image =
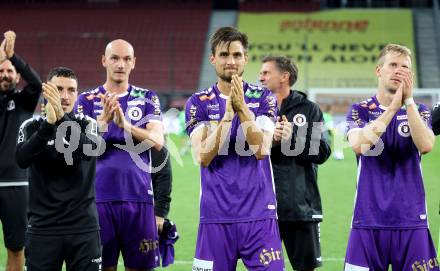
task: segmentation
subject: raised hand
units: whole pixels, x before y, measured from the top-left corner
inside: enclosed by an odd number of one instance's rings
[[[8,59],[12,57],[14,55],[14,51],[15,45],[16,36],[15,32],[11,31],[8,31],[4,33],[4,36],[6,41],[5,50],[6,56]]]
[[[57,120],[60,120],[64,115],[64,111],[61,104],[61,100],[59,92],[56,85],[52,83],[42,83],[43,95],[47,100],[49,104],[51,104],[52,108],[54,111],[56,115]]]
[[[227,121],[231,121],[234,116],[235,113],[233,108],[232,101],[232,92],[231,90],[231,95],[227,98],[226,103],[226,107],[225,114],[223,118],[223,119]]]
[[[45,107],[45,111],[46,117],[47,122],[51,124],[55,124],[56,120],[57,122],[57,117],[54,109],[51,103],[47,103]]]
[[[292,132],[292,125],[287,119],[285,115],[283,115],[282,118],[282,120],[278,115],[277,120],[275,125],[275,129],[273,137],[274,141],[277,142],[281,141],[282,139],[285,140],[289,140]]]
[[[123,112],[121,107],[119,105],[118,108],[114,111],[114,115],[113,120],[116,125],[120,128],[124,128],[126,120]]]
[[[244,99],[243,90],[243,86],[242,79],[237,75],[232,75],[231,88],[231,93],[230,97],[232,98],[232,105],[235,112],[243,111],[245,106],[246,106]]]
[[[389,104],[389,109],[391,109],[397,112],[402,106],[403,104],[403,88],[404,84],[401,84],[396,91],[393,97],[390,106]]]
[[[289,140],[292,134],[292,125],[288,120],[284,114],[282,117],[282,131],[281,138],[284,140]]]
[[[0,64],[4,62],[7,58],[5,50],[6,42],[5,38],[0,45]]]
[[[101,99],[101,103],[103,107],[103,111],[102,112],[97,118],[98,121],[102,121],[108,123],[109,123],[114,119],[114,115],[116,111],[119,107],[118,96],[116,95],[109,94],[107,95],[103,94],[99,94],[99,98]]]

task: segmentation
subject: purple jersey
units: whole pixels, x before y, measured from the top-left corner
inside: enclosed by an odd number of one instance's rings
[[[200,223],[226,223],[251,221],[269,218],[276,218],[276,204],[271,166],[269,156],[259,161],[251,154],[242,129],[237,114],[233,118],[229,137],[229,142],[212,161],[208,167],[201,167],[201,190]],[[221,94],[216,85],[193,94],[186,104],[186,113],[187,133],[191,136],[193,132],[205,126],[215,126],[224,116],[227,96]],[[244,96],[245,102],[256,118],[257,125],[263,130],[273,131],[276,114],[276,98],[266,89],[244,83]]]
[[[425,203],[425,195],[421,167],[421,156],[410,135],[407,112],[405,108],[401,108],[393,118],[381,137],[381,141],[368,153],[358,157],[358,173],[357,192],[355,198],[355,206],[352,224],[352,228],[403,229],[427,228],[427,215]],[[353,105],[347,115],[347,134],[362,128],[379,117],[387,108],[381,105],[375,96],[367,100]],[[418,104],[418,111],[425,122],[431,129],[431,118],[429,109],[424,104]]]
[[[153,194],[151,182],[151,177],[149,171],[145,169],[150,165],[150,151],[145,151],[138,155],[131,154],[141,160],[138,161],[132,158],[129,151],[123,150],[115,146],[117,144],[126,145],[126,141],[124,137],[124,131],[113,122],[108,124],[108,130],[102,135],[106,142],[106,151],[97,159],[96,178],[96,202],[123,201],[129,201],[153,203]],[[127,120],[130,120],[133,125],[143,128],[145,128],[148,122],[155,121],[161,121],[161,114],[159,100],[156,94],[149,90],[140,88],[130,85],[127,91],[119,96],[119,102]],[[105,94],[106,90],[101,86],[93,90],[83,93],[79,97],[75,108],[78,113],[82,113],[96,119],[103,109],[98,94]],[[140,144],[135,139],[133,144]]]

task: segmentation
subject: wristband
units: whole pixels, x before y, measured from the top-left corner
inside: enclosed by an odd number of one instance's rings
[[[415,104],[415,102],[413,98],[414,97],[411,97],[404,100],[404,105],[407,107],[412,104]]]

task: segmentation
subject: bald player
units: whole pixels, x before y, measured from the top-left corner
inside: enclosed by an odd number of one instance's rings
[[[102,257],[103,270],[116,270],[119,254],[122,253],[126,270],[151,270],[159,265],[158,234],[153,205],[153,191],[150,172],[150,147],[160,150],[163,144],[163,126],[158,96],[153,92],[147,89],[134,86],[129,83],[129,75],[134,68],[136,59],[132,45],[125,40],[117,39],[108,44],[102,57],[102,64],[106,71],[106,83],[80,95],[76,107],[77,112],[91,117],[97,120],[99,132],[106,142],[106,151],[98,158],[96,173],[96,199],[99,218],[101,241],[103,246]],[[162,219],[158,217],[158,222],[161,223]]]

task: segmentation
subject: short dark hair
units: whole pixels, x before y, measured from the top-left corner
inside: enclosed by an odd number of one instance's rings
[[[248,45],[248,38],[246,34],[239,31],[236,28],[232,27],[221,27],[212,35],[210,39],[211,49],[212,55],[215,55],[215,51],[218,45],[222,43],[227,43],[229,48],[229,44],[234,41],[240,41],[245,51],[247,51]]]
[[[277,68],[280,72],[288,72],[289,74],[289,82],[290,86],[293,86],[297,80],[298,76],[298,68],[296,64],[290,59],[284,56],[274,56],[271,55],[264,57],[262,61],[263,63],[270,62],[274,62]]]
[[[75,73],[72,69],[65,67],[56,67],[49,71],[49,72],[47,76],[47,81],[49,81],[54,77],[62,77],[75,79],[78,83],[78,79]]]

